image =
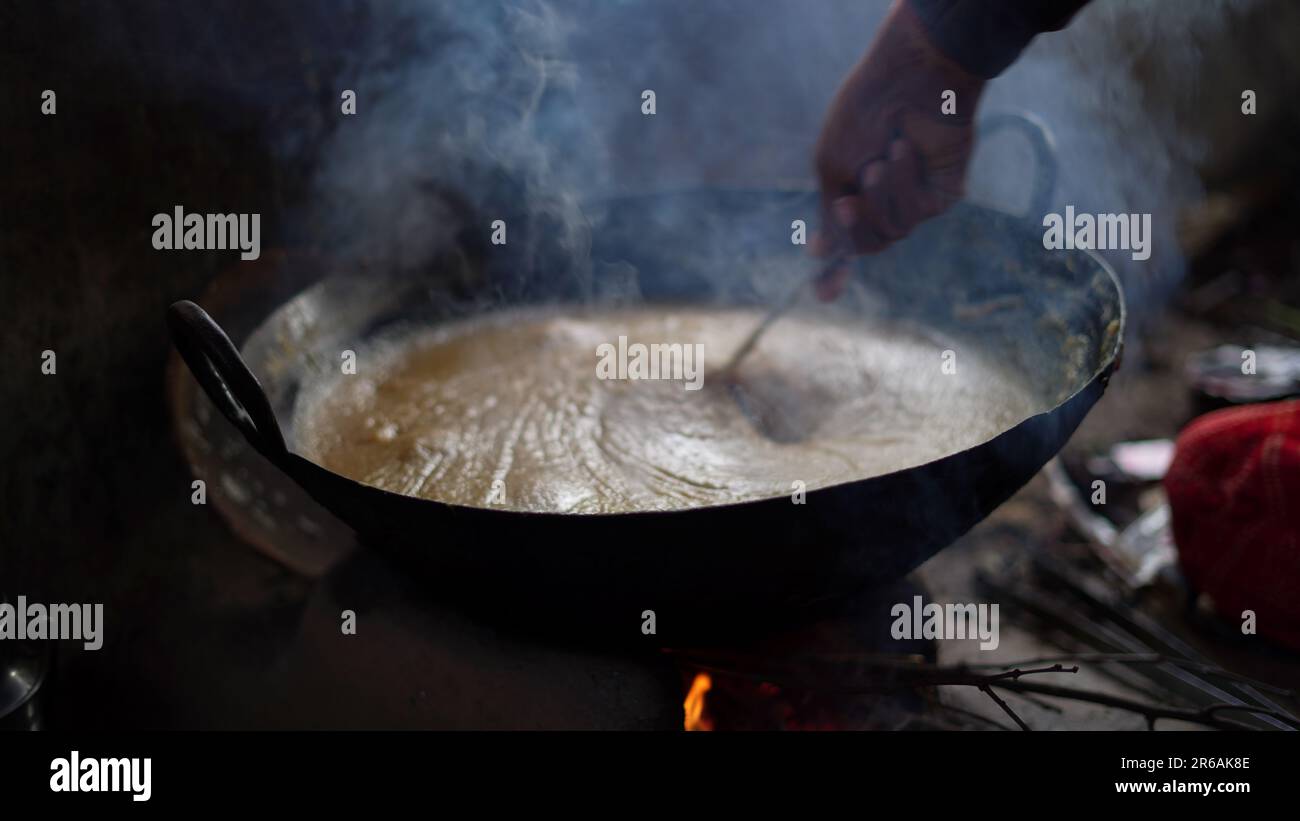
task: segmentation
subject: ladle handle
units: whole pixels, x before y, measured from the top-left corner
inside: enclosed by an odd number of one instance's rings
[[[1027,208],[1023,218],[1036,224],[1049,210],[1059,174],[1054,138],[1046,123],[1036,116],[1027,112],[1011,111],[1000,111],[984,117],[976,125],[978,137],[982,140],[1000,131],[1009,130],[1017,131],[1028,140],[1035,159],[1035,173],[1032,190]]]
[[[204,391],[226,418],[237,427],[247,440],[259,453],[274,461],[286,452],[285,442],[266,394],[223,329],[197,304],[187,300],[173,303],[167,311],[167,321],[174,344],[188,367]]]

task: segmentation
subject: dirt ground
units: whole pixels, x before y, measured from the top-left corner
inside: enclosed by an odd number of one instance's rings
[[[1120,441],[1174,437],[1195,414],[1194,402],[1182,370],[1187,355],[1224,343],[1244,343],[1236,332],[1175,309],[1168,310],[1138,346],[1129,346],[1123,365],[1106,392],[1063,451],[1062,459],[1070,460],[1101,452]],[[980,601],[974,574],[981,568],[1002,567],[1010,554],[1030,549],[1067,553],[1066,540],[1078,551],[1079,537],[1070,533],[1065,516],[1050,498],[1047,479],[1042,473],[967,536],[925,564],[916,574],[934,598],[944,601]],[[1140,610],[1154,618],[1224,668],[1290,689],[1300,685],[1300,658],[1272,651],[1257,653],[1217,637],[1186,617],[1186,591],[1160,583],[1135,598]],[[1034,729],[1146,729],[1144,717],[1109,708],[1050,698],[1051,709],[1011,695],[1014,708]],[[973,642],[941,642],[939,661],[944,664],[1002,662],[1059,654],[1062,650],[1019,623],[1014,615],[1003,614],[1000,646],[995,651],[978,651]],[[973,688],[947,688],[943,698],[987,717],[1005,722],[1003,711]],[[1126,689],[1087,666],[1063,684],[1124,695]],[[1176,722],[1163,722],[1161,728],[1190,727]]]

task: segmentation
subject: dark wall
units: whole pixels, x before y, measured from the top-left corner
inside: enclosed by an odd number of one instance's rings
[[[164,398],[164,365],[169,348],[162,316],[170,301],[197,295],[219,272],[239,262],[232,251],[158,252],[151,247],[151,216],[180,204],[192,210],[261,212],[263,249],[281,242],[283,215],[301,200],[317,148],[338,109],[331,79],[347,56],[346,37],[365,21],[347,4],[306,20],[307,3],[224,2],[221,14],[200,13],[210,4],[155,2],[21,2],[0,6],[0,330],[0,590],[42,601],[105,602],[107,644],[100,653],[61,652],[55,724],[151,726],[219,721],[224,710],[211,702],[212,717],[182,712],[174,683],[187,667],[216,694],[230,683],[193,670],[196,658],[231,651],[215,668],[256,665],[265,649],[245,639],[292,627],[274,606],[240,611],[237,602],[295,585],[277,566],[231,549],[224,530],[206,510],[189,504],[189,475],[172,443]],[[40,110],[43,89],[57,92],[57,114],[45,117]],[[41,353],[48,348],[57,354],[57,374],[41,374]]]
[[[283,211],[300,197],[315,148],[328,129],[327,111],[338,111],[330,79],[345,56],[340,34],[350,29],[348,5],[307,22],[291,3],[227,2],[221,14],[196,14],[196,3],[45,3],[8,3],[0,14],[0,75],[3,85],[3,174],[0,295],[3,315],[0,447],[5,585],[34,571],[82,583],[117,564],[149,472],[168,453],[161,373],[167,347],[161,316],[171,300],[195,295],[219,270],[236,262],[229,252],[158,253],[150,245],[150,217],[179,203],[193,210],[262,212],[264,248],[275,244]],[[57,114],[44,117],[39,109],[44,88],[57,92]],[[40,355],[47,348],[58,354],[56,376],[40,373]],[[281,151],[286,130],[301,136],[297,152]],[[62,566],[80,564],[82,573],[65,574]]]

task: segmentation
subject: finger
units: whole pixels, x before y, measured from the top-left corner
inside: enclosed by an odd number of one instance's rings
[[[811,255],[817,258],[823,258],[829,256],[835,249],[833,240],[826,230],[822,230],[815,231],[809,243],[808,251]]]
[[[893,193],[889,187],[891,182],[888,163],[882,159],[868,163],[861,176],[861,193],[857,198],[857,211],[859,223],[859,230],[865,230],[875,237],[877,249],[889,244],[903,236],[905,232],[897,225],[893,215],[894,207],[892,203]]]
[[[930,215],[931,195],[925,190],[919,154],[904,140],[894,140],[890,148],[885,185],[891,193],[892,215],[895,224],[906,235]]]
[[[917,197],[917,202],[926,219],[940,214],[964,197],[965,175],[972,147],[972,130],[969,124],[938,123],[929,118],[913,117],[903,119],[902,137],[911,148],[926,146],[924,154],[916,152],[921,162],[922,193]]]
[[[835,236],[826,238],[831,244],[832,248],[850,234],[856,227],[858,220],[857,206],[854,195],[842,195],[832,200],[830,204],[830,218],[836,230]]]
[[[882,249],[886,244],[870,227],[867,214],[868,205],[861,196],[844,196],[832,201],[832,215],[842,237],[841,242],[846,242],[856,253],[872,253]]]
[[[851,197],[842,197],[828,202],[823,219],[826,227],[816,233],[811,244],[811,252],[821,259],[849,250],[844,247],[847,228],[856,218],[856,212],[852,209]],[[814,291],[817,298],[823,301],[832,301],[842,293],[851,274],[851,267],[846,260],[824,272],[814,283]]]

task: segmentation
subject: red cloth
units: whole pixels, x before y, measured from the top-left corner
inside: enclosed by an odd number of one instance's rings
[[[1209,595],[1221,617],[1240,626],[1244,609],[1255,611],[1258,634],[1300,651],[1300,399],[1216,411],[1194,420],[1178,437],[1175,456],[1164,481],[1171,508],[1173,532],[1184,574],[1195,589]]]

